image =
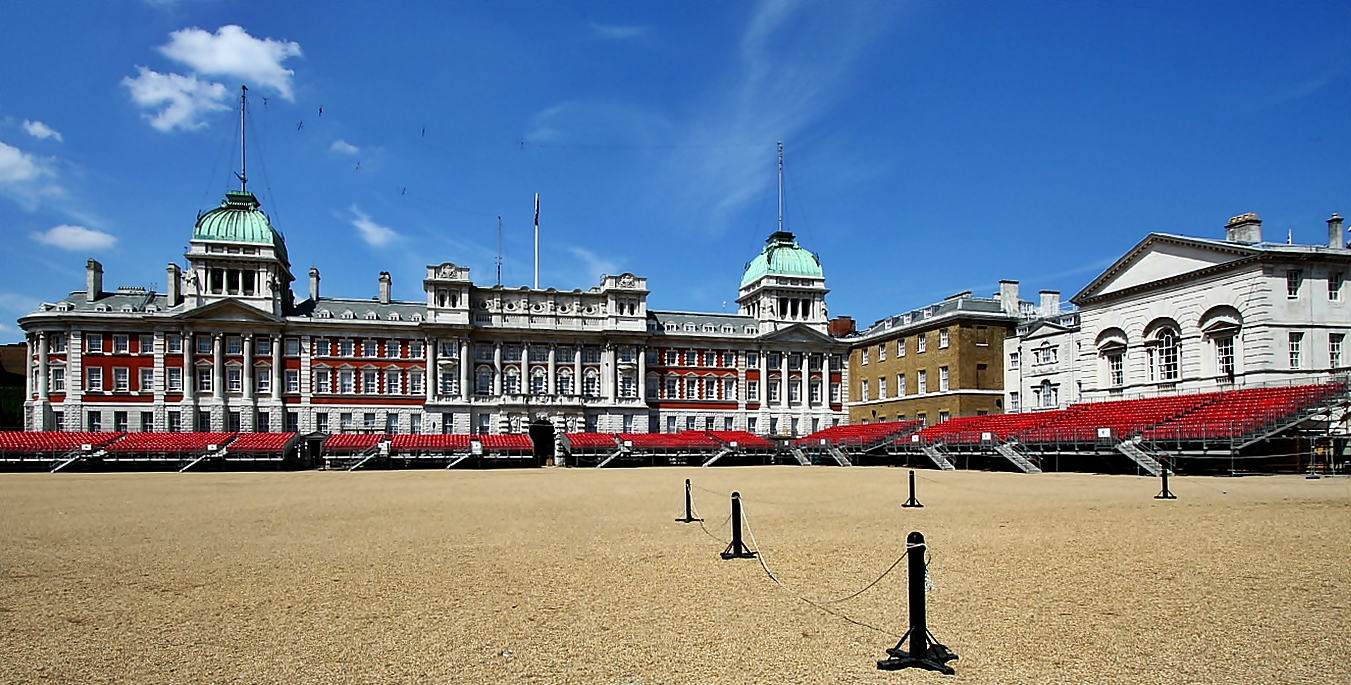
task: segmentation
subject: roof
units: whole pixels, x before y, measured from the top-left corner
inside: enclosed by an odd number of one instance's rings
[[[960,315],[975,315],[985,318],[996,317],[1013,321],[1018,318],[1005,312],[1000,301],[992,298],[962,297],[954,297],[909,312],[888,317],[878,321],[859,333],[859,337],[870,337],[884,335],[893,332],[927,329],[938,318],[954,318]],[[1020,305],[1031,305],[1020,300]]]
[[[227,191],[225,199],[220,206],[201,215],[198,219],[194,229],[193,240],[202,240],[269,245],[274,247],[280,259],[289,262],[283,236],[272,226],[266,214],[259,209],[260,203],[254,195],[246,191]]]
[[[744,337],[755,337],[759,335],[759,320],[755,317],[736,314],[704,313],[648,310],[649,330],[655,333],[667,333],[681,335],[699,334],[724,336],[733,335]],[[705,331],[705,325],[714,327],[714,331]],[[686,330],[686,325],[694,325],[694,331]],[[723,331],[726,326],[733,328],[730,332]],[[674,325],[674,329],[667,331],[667,325]]]
[[[801,247],[792,233],[784,231],[775,231],[766,241],[766,247],[746,266],[741,283],[743,288],[766,275],[782,275],[824,278],[823,270],[817,255]]]

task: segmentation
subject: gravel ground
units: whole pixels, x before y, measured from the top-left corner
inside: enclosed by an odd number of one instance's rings
[[[676,524],[686,477],[713,534],[726,538],[727,492],[740,490],[761,551],[785,585],[810,598],[835,599],[867,585],[903,553],[905,533],[922,530],[931,546],[930,630],[958,655],[956,680],[975,683],[1351,683],[1351,480],[1278,477],[1172,479],[1178,501],[1156,502],[1157,480],[1122,476],[920,471],[921,509],[904,509],[905,469],[755,467],[693,469],[131,474],[2,474],[0,482],[0,683],[99,683],[879,683],[952,682],[933,672],[878,672],[874,664],[897,639],[814,608],[772,583],[755,560],[720,560],[723,545],[695,525]],[[865,594],[832,607],[851,618],[893,632],[905,630],[905,564]]]

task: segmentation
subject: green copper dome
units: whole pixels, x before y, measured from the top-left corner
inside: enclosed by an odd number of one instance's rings
[[[770,235],[762,252],[748,264],[742,278],[741,287],[745,287],[766,274],[823,278],[824,274],[818,256],[800,246],[791,232],[779,231]]]
[[[281,260],[289,262],[283,237],[271,224],[266,214],[259,209],[260,204],[252,193],[245,191],[228,191],[225,199],[220,206],[201,215],[198,219],[194,229],[193,240],[205,240],[268,245],[273,246]]]

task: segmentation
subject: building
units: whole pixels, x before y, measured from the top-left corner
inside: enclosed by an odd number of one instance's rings
[[[936,423],[957,416],[998,413],[1004,410],[1004,379],[1001,362],[1005,338],[1012,335],[1021,318],[1032,313],[1033,304],[1020,301],[1017,281],[1001,281],[1001,291],[991,298],[975,298],[969,291],[954,295],[938,303],[878,321],[851,340],[848,374],[851,400],[848,405],[851,424],[914,420]]]
[[[739,316],[649,311],[647,280],[628,273],[606,277],[588,291],[477,286],[468,268],[448,262],[426,267],[425,301],[394,301],[390,273],[380,273],[376,298],[323,297],[319,269],[308,269],[309,298],[297,301],[287,245],[252,194],[241,188],[196,220],[185,269],[170,263],[164,294],[137,288],[104,289],[102,265],[89,259],[86,287],[19,319],[28,340],[28,380],[23,423],[28,430],[458,433],[521,433],[532,420],[548,419],[558,431],[638,432],[711,427],[789,435],[842,421],[845,343],[826,334],[825,277],[818,259],[786,233],[774,233],[742,277]]]
[[[1265,384],[1311,383],[1346,370],[1351,364],[1344,351],[1351,315],[1345,284],[1351,265],[1351,252],[1346,247],[1342,218],[1335,214],[1327,221],[1329,241],[1323,245],[1299,245],[1263,242],[1261,219],[1254,213],[1231,218],[1223,240],[1151,233],[1074,297],[1080,322],[1072,373],[1080,398],[1091,400],[1158,394],[1194,393]]]
[[[1047,290],[1040,293],[1041,302],[1036,318],[1019,323],[1014,334],[1004,340],[1004,409],[1011,412],[1064,408],[1078,401],[1081,381],[1078,377],[1076,359],[1081,346],[1079,313],[1075,311],[1061,312],[1060,292]]]

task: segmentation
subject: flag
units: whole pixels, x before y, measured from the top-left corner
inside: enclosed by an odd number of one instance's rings
[[[534,224],[537,229],[539,225],[539,214],[540,210],[539,205],[539,195],[537,192],[535,196],[534,219]]]

